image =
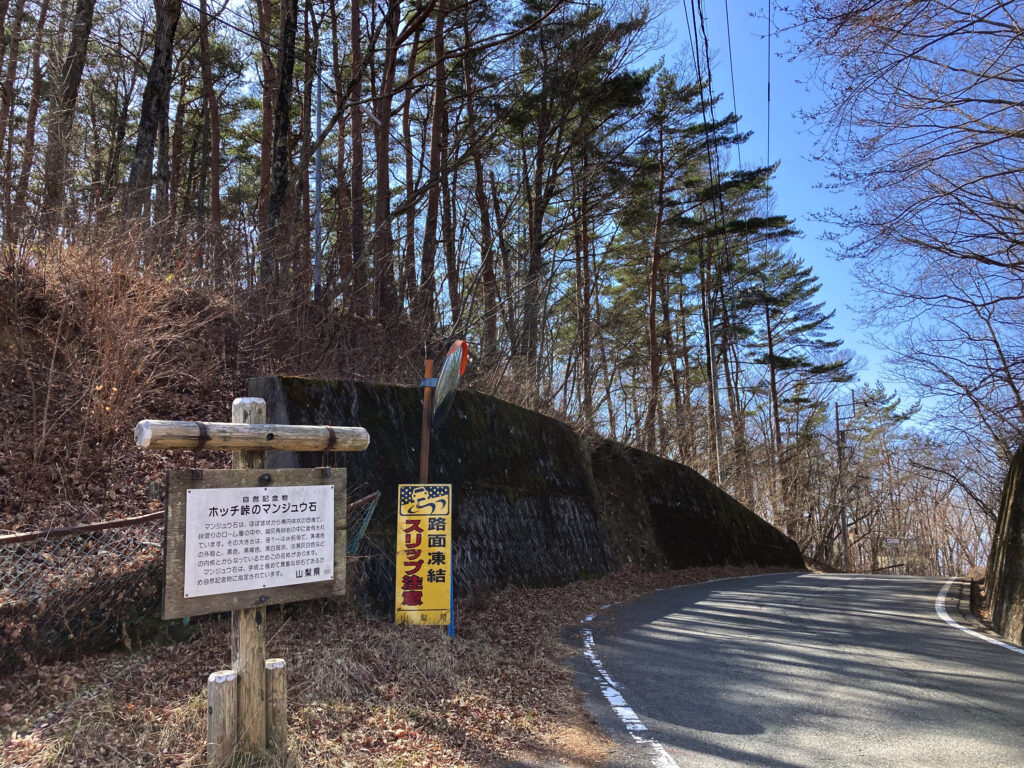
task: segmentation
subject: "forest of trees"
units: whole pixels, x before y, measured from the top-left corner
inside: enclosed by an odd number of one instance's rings
[[[1008,116],[968,116],[940,128],[983,154],[976,165],[914,123],[932,120],[928,94],[906,95],[891,130],[867,125],[844,173],[870,190],[859,245],[879,291],[875,309],[915,317],[920,302],[946,325],[908,324],[889,340],[907,378],[945,396],[940,430],[882,386],[857,383],[855,357],[835,336],[807,256],[793,251],[794,222],[772,207],[772,167],[726,167],[731,149],[749,138],[713,88],[701,3],[693,4],[691,61],[678,69],[651,62],[663,31],[651,10],[627,0],[468,2],[457,0],[284,0],[111,2],[107,0],[0,0],[4,37],[0,42],[0,239],[5,279],[90,252],[92,269],[184,286],[193,294],[231,296],[245,312],[273,318],[297,347],[376,343],[378,356],[402,349],[432,352],[452,338],[468,338],[474,351],[475,386],[563,418],[584,432],[613,438],[689,464],[797,539],[807,555],[830,567],[942,573],[962,572],[985,563],[1000,474],[1021,436],[1020,337],[1009,324],[1021,311],[1018,204],[993,187],[1014,187],[1019,171],[1001,172],[1021,150],[971,134],[989,118],[1009,146],[1018,138]],[[850,63],[827,120],[881,119],[888,105],[858,103],[872,94],[856,78],[898,78],[894,71],[876,72],[871,28],[844,32],[844,2],[816,3],[796,21],[807,54]],[[400,366],[339,370],[326,352],[301,358],[305,374],[398,376]],[[910,282],[881,273],[894,248],[919,267]],[[929,179],[916,171],[938,140],[950,154]],[[1009,103],[1015,83],[1010,65],[990,88]],[[112,243],[131,243],[130,265],[103,255]],[[142,386],[145,355],[121,386]],[[978,209],[982,186],[1005,204]],[[902,142],[903,166],[878,155]],[[944,182],[962,193],[952,200],[935,190]],[[46,377],[25,362],[27,382]],[[961,180],[949,165],[976,176]],[[908,40],[906,57],[922,50]]]

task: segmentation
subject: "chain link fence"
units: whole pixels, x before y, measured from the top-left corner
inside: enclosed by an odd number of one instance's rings
[[[48,657],[79,649],[109,646],[125,639],[145,620],[152,617],[162,586],[163,512],[145,516],[78,527],[4,537],[0,538],[0,667],[8,667],[27,657]]]
[[[158,614],[163,587],[164,512],[159,512],[137,517],[69,528],[0,536],[0,671],[26,660],[52,658],[88,649],[100,649],[122,644],[130,648],[134,638],[149,635],[163,627]],[[356,556],[380,496],[379,492],[366,495],[347,505],[348,556]]]

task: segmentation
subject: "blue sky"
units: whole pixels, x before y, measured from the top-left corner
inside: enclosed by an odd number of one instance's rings
[[[770,161],[781,163],[774,180],[775,211],[793,218],[802,235],[790,242],[790,248],[813,267],[822,284],[821,297],[836,314],[833,322],[835,334],[868,365],[860,374],[861,381],[883,380],[892,389],[883,370],[884,354],[870,345],[865,330],[858,328],[854,282],[847,264],[829,256],[829,244],[820,239],[826,228],[813,215],[827,206],[838,208],[855,206],[856,198],[850,194],[839,195],[818,187],[826,178],[827,168],[809,158],[813,147],[813,136],[796,112],[816,105],[821,95],[810,83],[808,62],[786,55],[787,41],[777,37],[772,41],[770,127]],[[753,131],[752,138],[740,149],[744,167],[768,163],[769,138],[767,2],[735,0],[728,4],[732,44],[732,77],[726,23],[726,0],[705,0],[706,30],[712,57],[712,83],[714,91],[723,95],[715,114],[726,114],[736,108],[742,131]],[[676,63],[693,70],[686,12],[690,6],[689,0],[678,0],[663,17],[669,33],[660,53],[670,66]]]

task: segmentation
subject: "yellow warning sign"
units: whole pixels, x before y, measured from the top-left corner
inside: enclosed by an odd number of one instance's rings
[[[451,586],[452,486],[445,484],[399,485],[399,493],[396,556],[396,623],[448,625],[451,617]]]

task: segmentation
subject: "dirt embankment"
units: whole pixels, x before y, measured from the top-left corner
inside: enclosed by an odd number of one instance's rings
[[[305,297],[213,285],[191,269],[175,272],[174,264],[189,254],[172,254],[162,264],[141,264],[139,236],[119,231],[73,244],[38,245],[31,259],[0,260],[0,514],[0,533],[46,529],[146,513],[146,480],[158,478],[169,467],[224,466],[224,451],[141,453],[133,446],[132,429],[144,418],[228,420],[231,400],[244,392],[246,377],[292,370],[329,376],[356,371],[362,376],[387,382],[418,364],[425,340],[410,329],[384,329],[358,318],[341,318],[327,305],[311,304]]]

